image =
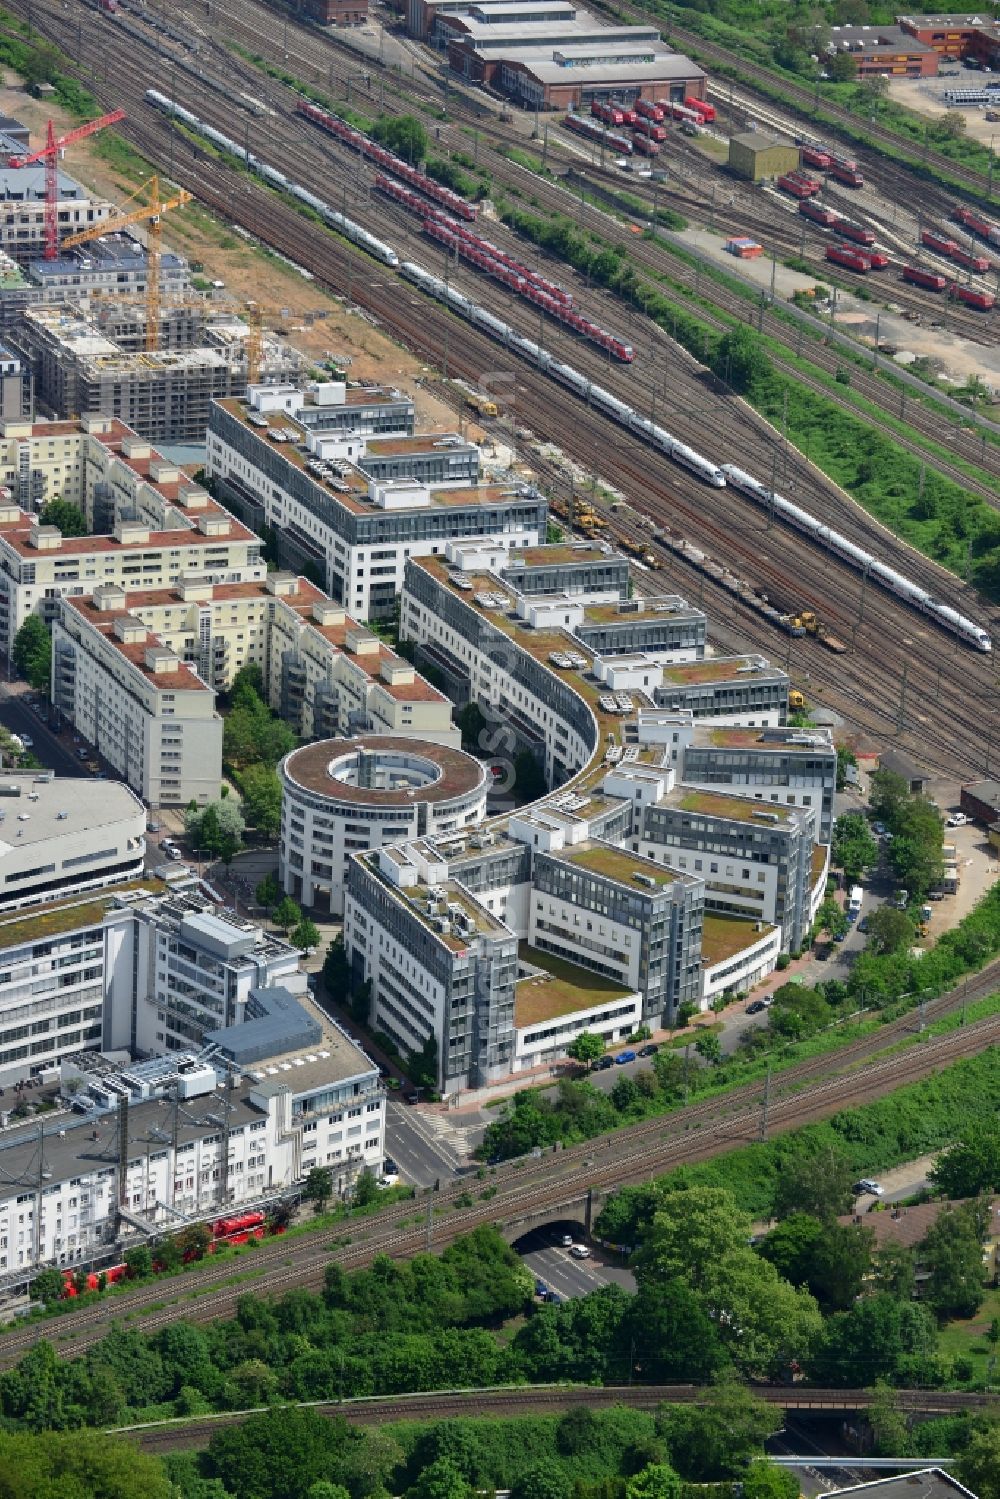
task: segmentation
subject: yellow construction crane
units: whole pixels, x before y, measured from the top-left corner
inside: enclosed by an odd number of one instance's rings
[[[147,271],[146,304],[147,312],[146,351],[155,352],[159,343],[161,228],[162,214],[192,201],[192,194],[180,188],[170,199],[160,199],[160,177],[154,174],[128,201],[134,201],[140,192],[146,199],[139,207],[124,211],[85,230],[72,235],[62,241],[62,248],[68,248],[139,223],[147,223]]]

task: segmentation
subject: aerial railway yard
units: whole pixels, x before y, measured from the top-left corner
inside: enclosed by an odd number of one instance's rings
[[[163,59],[154,33],[148,45],[134,48],[134,68],[114,81],[115,99],[129,108],[128,135],[154,160],[175,162],[175,175],[219,212],[275,246],[333,288],[345,292],[407,345],[439,364],[445,349],[450,371],[474,382],[501,362],[516,371],[515,410],[530,411],[533,429],[596,475],[606,476],[610,452],[614,452],[613,481],[653,524],[677,532],[757,585],[783,610],[811,608],[855,649],[834,664],[812,641],[792,640],[670,551],[661,551],[672,582],[690,592],[696,587],[728,626],[772,654],[854,724],[880,737],[919,726],[924,756],[942,768],[965,774],[983,769],[983,725],[996,715],[997,685],[992,668],[909,610],[776,522],[762,533],[759,513],[729,490],[709,490],[597,413],[582,425],[579,399],[413,292],[386,297],[396,278],[388,268],[371,275],[371,263],[246,176],[210,159],[175,134],[144,103],[145,86],[163,86]],[[724,450],[712,454],[720,462],[736,453],[759,478],[780,467],[779,482],[849,537],[877,553],[931,591],[944,595],[990,628],[990,615],[952,579],[869,521],[759,419],[726,394],[657,328],[638,315],[624,328],[637,353],[625,393],[637,410],[654,413],[691,446],[705,448],[707,433],[721,434]],[[277,112],[267,123],[268,149],[282,162],[294,161],[297,178],[318,182],[329,201],[344,201],[399,246],[400,255],[438,269],[417,226],[357,199],[358,163],[291,116],[295,94],[268,85]],[[170,84],[174,96],[225,131],[233,127],[232,107],[209,74],[202,85],[174,68]],[[543,343],[597,384],[609,382],[607,361],[547,325]],[[567,194],[484,148],[481,159],[511,179],[528,180],[541,205],[576,210]],[[78,56],[82,67],[100,80],[106,50],[104,17],[84,11]],[[476,299],[514,323],[510,297],[456,271],[456,278]],[[55,7],[35,5],[35,24],[58,41],[67,41],[66,15]],[[621,327],[621,305],[605,293],[579,292],[583,306],[600,308],[604,323]],[[642,239],[628,241],[638,264],[649,253],[677,280],[682,264]],[[227,82],[261,75],[224,52]],[[610,220],[581,204],[579,218],[607,235]],[[536,337],[538,320],[531,308],[521,313],[523,333]],[[295,27],[290,27],[288,68],[299,67]],[[557,278],[578,288],[580,279],[560,265]],[[335,45],[322,37],[324,56],[338,57]],[[554,264],[532,250],[534,260],[551,271]],[[491,224],[491,239],[506,232]]]
[[[516,1231],[625,1184],[643,1181],[680,1163],[705,1160],[760,1138],[764,1087],[758,1082],[622,1129],[608,1137],[498,1166],[490,1174],[491,1196],[468,1205],[469,1185],[461,1179],[418,1202],[399,1202],[376,1216],[349,1223],[343,1239],[322,1231],[291,1241],[277,1237],[261,1240],[254,1261],[253,1289],[256,1295],[279,1294],[297,1285],[320,1289],[330,1262],[357,1269],[382,1253],[404,1258],[443,1245],[485,1222]],[[1000,1043],[1000,1016],[992,1016],[899,1049],[920,1028],[995,990],[1000,976],[1000,961],[995,961],[957,990],[924,1004],[922,1021],[912,1012],[829,1054],[798,1063],[772,1075],[767,1094],[766,1132],[780,1133],[829,1116],[855,1103],[875,1099]],[[0,1340],[0,1367],[8,1367],[39,1340],[52,1342],[61,1356],[74,1356],[99,1341],[114,1320],[134,1320],[146,1334],[177,1320],[215,1320],[234,1311],[247,1282],[227,1268],[202,1261],[173,1281],[161,1279],[75,1311],[59,1319],[9,1329]]]

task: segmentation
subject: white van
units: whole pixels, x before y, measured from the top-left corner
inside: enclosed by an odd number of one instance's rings
[[[864,891],[861,885],[856,885],[850,889],[847,912],[849,919],[854,919],[861,913]]]

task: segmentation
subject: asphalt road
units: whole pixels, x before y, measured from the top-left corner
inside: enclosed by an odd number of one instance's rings
[[[83,764],[68,745],[53,734],[45,723],[18,696],[9,696],[4,689],[0,689],[0,724],[17,735],[27,733],[33,741],[32,751],[45,767],[53,769],[58,775],[78,778],[86,774]]]
[[[467,1158],[458,1151],[445,1133],[438,1133],[435,1128],[437,1117],[389,1097],[386,1110],[386,1153],[397,1163],[402,1181],[417,1187],[433,1187],[440,1178],[442,1184],[449,1182],[461,1168],[468,1165]]]
[[[518,1250],[526,1267],[551,1290],[566,1298],[579,1297],[613,1282],[633,1293],[636,1288],[634,1276],[630,1270],[608,1258],[600,1248],[592,1246],[591,1257],[583,1261],[573,1258],[567,1248],[561,1246],[560,1240],[564,1233],[572,1233],[577,1244],[585,1241],[580,1223],[568,1222],[542,1225],[517,1244]]]

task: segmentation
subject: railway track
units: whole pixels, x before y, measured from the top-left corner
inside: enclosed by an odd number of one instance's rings
[[[351,1226],[348,1244],[322,1235],[290,1243],[279,1239],[264,1240],[254,1262],[253,1293],[270,1296],[299,1285],[320,1289],[328,1263],[356,1269],[382,1253],[405,1257],[439,1247],[482,1223],[526,1226],[596,1191],[610,1191],[625,1183],[644,1180],[674,1165],[706,1159],[759,1138],[761,1086],[753,1083],[729,1094],[707,1098],[672,1114],[650,1119],[603,1139],[497,1168],[490,1176],[491,1199],[464,1205],[474,1184],[461,1180],[418,1204],[406,1203]],[[1000,1042],[1000,1016],[991,1017],[906,1049],[880,1054],[911,1037],[918,1020],[911,1013],[825,1057],[809,1059],[772,1076],[768,1094],[768,1129],[778,1133],[827,1116],[854,1102],[872,1099]],[[51,1341],[60,1353],[71,1357],[99,1340],[113,1320],[126,1319],[147,1333],[177,1320],[213,1320],[233,1312],[246,1283],[227,1266],[216,1268],[206,1264],[171,1282],[159,1281],[49,1322],[9,1330],[0,1341],[0,1366],[9,1366],[40,1339]],[[995,988],[1000,979],[1000,959],[962,989],[927,1004],[924,1019],[930,1021]]]
[[[952,683],[946,671],[948,644],[890,597],[879,597],[854,575],[787,533],[775,538],[776,556],[762,562],[760,515],[725,496],[726,521],[716,520],[717,495],[709,509],[703,487],[682,472],[665,475],[662,460],[596,414],[581,425],[578,400],[508,353],[502,360],[516,366],[518,409],[531,409],[537,432],[601,473],[611,450],[633,496],[654,520],[677,529],[678,515],[689,538],[744,574],[762,578],[774,600],[790,607],[817,607],[833,628],[844,627],[858,647],[858,657],[828,665],[812,642],[795,644],[737,606],[733,618],[749,621],[755,644],[785,658],[828,701],[834,701],[858,727],[881,738],[897,732],[896,685],[909,673],[909,690],[920,705],[918,728],[925,757],[951,773],[975,773],[983,763],[982,723],[991,721],[996,684],[987,664],[961,655],[961,682]],[[281,248],[339,291],[353,282],[355,300],[423,356],[436,360],[459,324],[412,293],[386,298],[390,272],[361,275],[365,260],[329,235],[304,222],[271,194],[262,193],[250,180],[183,151],[176,174],[218,210]],[[676,353],[660,329],[649,334],[662,350],[664,398],[672,407],[671,424],[677,426],[686,410],[695,424],[695,441],[703,440],[706,419],[717,427],[733,420],[724,402],[716,418],[707,417],[705,373]],[[782,457],[782,472],[821,497],[816,511],[842,528],[861,527],[860,538],[871,544],[870,524],[802,459]],[[172,139],[163,122],[152,120],[141,96],[144,79],[138,66],[129,76],[130,132],[146,153],[164,160]],[[496,368],[496,346],[464,326],[452,342],[452,370],[476,381],[483,370]],[[879,534],[879,551],[902,559],[902,569],[941,592],[941,574],[886,532]],[[778,436],[773,431],[749,445],[763,473],[769,472]],[[717,599],[727,620],[735,605],[725,590],[708,589],[709,605]],[[101,43],[83,33],[83,59],[102,56]],[[588,366],[594,379],[608,378],[597,361]],[[580,345],[574,345],[573,362],[581,363]]]
[[[383,1425],[400,1421],[427,1421],[553,1415],[575,1408],[602,1410],[621,1406],[652,1411],[663,1405],[703,1403],[706,1388],[692,1385],[636,1385],[601,1387],[568,1385],[559,1387],[539,1386],[494,1390],[446,1391],[334,1401],[294,1402],[294,1409],[309,1410],[329,1419],[344,1420],[351,1425]],[[133,1440],[146,1452],[162,1452],[205,1447],[215,1433],[269,1412],[268,1406],[198,1417],[186,1417],[109,1429],[109,1434]],[[855,1411],[867,1408],[876,1397],[871,1390],[757,1385],[750,1386],[754,1395],[772,1405],[800,1412]],[[892,1396],[901,1410],[925,1415],[988,1409],[992,1398],[986,1393],[898,1390]]]

